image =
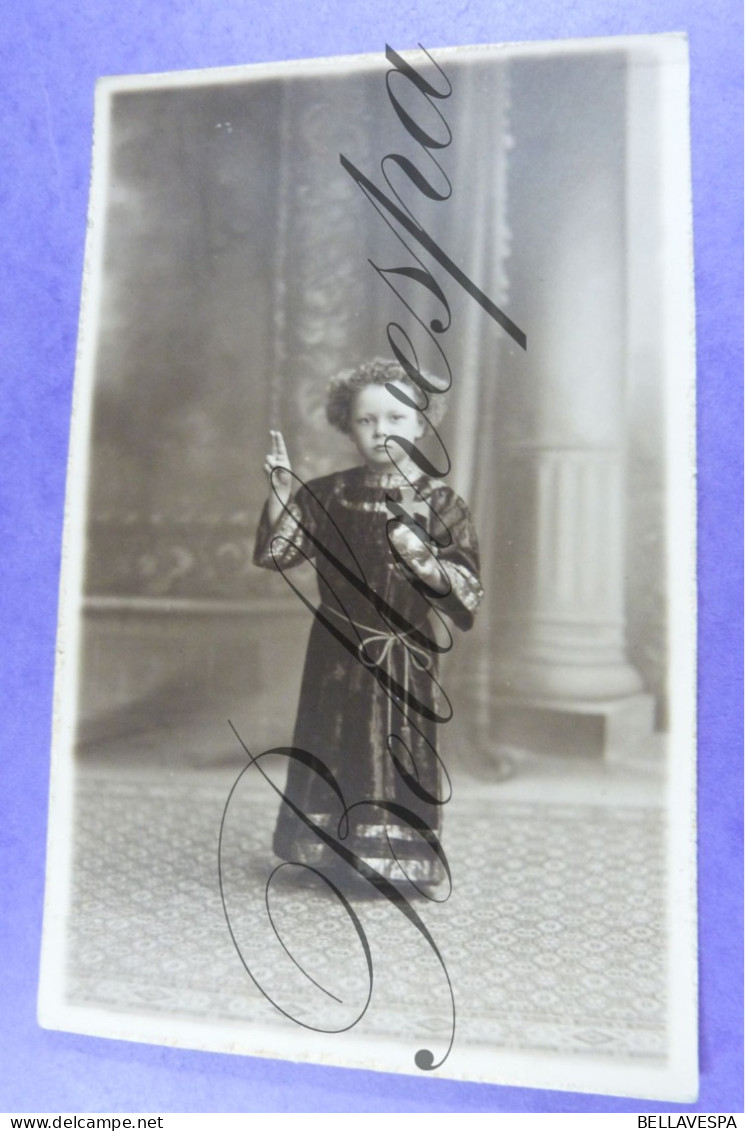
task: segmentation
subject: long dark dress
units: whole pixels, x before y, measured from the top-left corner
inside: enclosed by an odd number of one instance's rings
[[[320,598],[308,645],[292,745],[315,756],[331,774],[345,802],[317,765],[291,759],[285,794],[315,825],[390,880],[404,880],[404,874],[418,885],[438,882],[443,872],[426,830],[439,834],[444,799],[436,733],[451,711],[437,681],[438,649],[444,649],[442,628],[436,641],[432,623],[443,613],[461,629],[470,629],[481,594],[477,539],[466,504],[446,485],[423,476],[413,481],[415,492],[400,476],[378,476],[365,468],[354,468],[303,484],[273,529],[268,522],[266,506],[258,528],[254,560],[257,565],[283,571],[311,559],[317,572]],[[434,596],[393,552],[386,532],[398,502],[438,543],[436,554],[442,570],[444,596]],[[339,856],[283,802],[275,830],[274,851],[283,859],[326,869],[339,865]]]

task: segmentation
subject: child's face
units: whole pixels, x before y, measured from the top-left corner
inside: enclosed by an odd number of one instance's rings
[[[380,469],[392,464],[391,457],[386,449],[385,442],[388,436],[403,438],[413,443],[423,435],[424,423],[418,412],[389,393],[384,386],[371,384],[365,387],[356,395],[351,407],[350,434],[362,458],[369,466]],[[410,398],[412,394],[407,387],[399,382],[391,382]]]

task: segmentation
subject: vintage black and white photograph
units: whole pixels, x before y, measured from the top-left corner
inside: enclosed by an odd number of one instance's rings
[[[101,81],[97,94],[93,175],[71,441],[55,699],[49,849],[39,1016],[46,1027],[154,1043],[433,1076],[684,1101],[696,1097],[694,340],[686,39],[669,35],[397,53]]]

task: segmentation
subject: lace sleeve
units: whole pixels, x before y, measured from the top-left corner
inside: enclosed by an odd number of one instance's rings
[[[313,556],[314,549],[309,535],[312,531],[309,525],[311,518],[310,513],[304,513],[304,509],[297,497],[287,505],[274,526],[270,523],[268,515],[268,504],[264,505],[256,535],[253,562],[261,568],[285,570],[308,560]]]

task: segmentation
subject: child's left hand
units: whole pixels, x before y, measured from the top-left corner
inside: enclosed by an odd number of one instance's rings
[[[389,539],[392,546],[412,570],[425,580],[438,575],[438,569],[432,552],[420,538],[404,523],[400,522],[389,529]]]

